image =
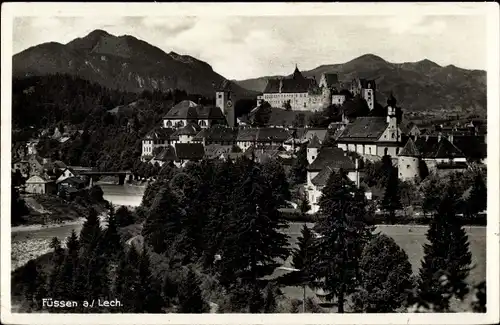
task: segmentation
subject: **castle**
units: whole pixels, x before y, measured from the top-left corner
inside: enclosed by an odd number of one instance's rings
[[[331,105],[342,105],[346,99],[346,92],[341,90],[347,90],[355,96],[358,95],[367,101],[368,106],[372,111],[375,106],[375,84],[374,80],[358,79],[353,80],[350,85],[346,85],[340,82],[337,74],[331,73],[323,73],[318,84],[315,77],[304,77],[297,66],[290,77],[269,79],[262,95],[257,97],[257,104],[260,105],[264,101],[268,102],[271,106],[300,111],[319,111]]]

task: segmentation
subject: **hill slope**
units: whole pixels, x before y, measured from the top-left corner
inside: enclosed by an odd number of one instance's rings
[[[312,70],[302,71],[304,75],[310,77],[314,76],[318,82],[322,73],[338,73],[340,81],[348,82],[357,77],[376,80],[377,88],[377,100],[384,105],[387,94],[393,91],[401,106],[409,111],[448,111],[469,109],[473,111],[486,114],[486,72],[481,70],[467,70],[450,65],[443,67],[427,59],[418,62],[398,63],[390,63],[379,57],[371,54],[367,54],[345,63],[341,64],[322,65]],[[236,81],[241,86],[256,91],[262,92],[266,85],[268,79],[273,77],[265,77]]]
[[[53,42],[41,44],[27,49],[13,56],[13,73],[15,77],[47,75],[48,74],[65,73],[83,78],[93,82],[97,82],[106,87],[137,92],[147,89],[154,90],[183,89],[187,92],[214,97],[214,83],[217,87],[225,78],[214,71],[209,64],[186,55],[180,55],[174,52],[166,53],[160,49],[130,35],[115,36],[101,30],[96,30],[82,38],[78,38],[66,44]],[[255,96],[255,93],[233,84],[233,91],[241,96]]]

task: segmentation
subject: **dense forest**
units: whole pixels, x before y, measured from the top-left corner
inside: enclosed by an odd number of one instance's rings
[[[321,218],[312,229],[304,225],[296,247],[292,248],[285,232],[287,225],[279,209],[290,196],[290,189],[282,166],[273,160],[260,165],[247,157],[234,162],[210,161],[189,164],[183,169],[164,167],[158,180],[147,187],[141,206],[134,212],[121,207],[115,211],[111,210],[107,226],[101,225],[94,211],[90,210],[79,237],[75,232],[63,243],[54,238],[51,253],[30,262],[13,273],[12,283],[13,301],[21,310],[60,312],[183,313],[220,312],[243,312],[262,313],[285,312],[324,312],[331,311],[344,312],[451,311],[450,299],[463,299],[469,292],[477,297],[473,310],[485,312],[485,283],[475,288],[465,281],[471,268],[471,253],[464,228],[455,218],[461,199],[460,191],[455,187],[455,178],[446,183],[437,184],[432,207],[435,211],[427,235],[428,242],[424,245],[424,261],[418,275],[414,275],[407,254],[393,239],[377,233],[367,220],[373,211],[362,190],[358,189],[342,170],[330,176],[319,202]],[[51,297],[55,300],[116,299],[123,305],[115,308],[59,308],[42,307],[42,297]],[[281,290],[285,285],[322,289],[329,304],[320,305],[309,299],[302,301],[285,299]],[[292,266],[299,271],[280,276],[272,276],[275,270],[287,257],[292,257]],[[394,191],[390,191],[389,200],[395,200]]]

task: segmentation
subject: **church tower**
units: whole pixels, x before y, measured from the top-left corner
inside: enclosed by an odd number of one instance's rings
[[[234,106],[235,106],[236,99],[231,89],[231,84],[228,80],[224,80],[221,84],[216,90],[216,106],[219,107],[226,118],[229,127],[235,127],[237,123],[236,122],[236,118]]]
[[[387,100],[387,112],[386,121],[391,135],[390,138],[392,139],[396,139],[398,142],[401,136],[399,133],[399,110],[396,106],[397,102],[395,98],[392,93],[391,93],[388,99]]]

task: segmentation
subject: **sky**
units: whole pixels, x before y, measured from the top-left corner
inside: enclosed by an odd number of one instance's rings
[[[78,37],[82,37],[98,28],[117,36],[129,34],[160,48],[166,52],[174,51],[179,54],[186,54],[209,63],[215,71],[229,79],[244,79],[270,75],[291,74],[297,63],[300,70],[308,70],[324,64],[344,63],[364,54],[371,53],[377,55],[390,62],[400,63],[429,59],[443,66],[451,64],[466,69],[486,69],[487,64],[486,51],[487,41],[485,16],[475,15],[433,15],[402,14],[382,16],[209,16],[92,17],[15,17],[13,28],[13,52],[17,53],[32,46],[51,41],[66,43]]]

